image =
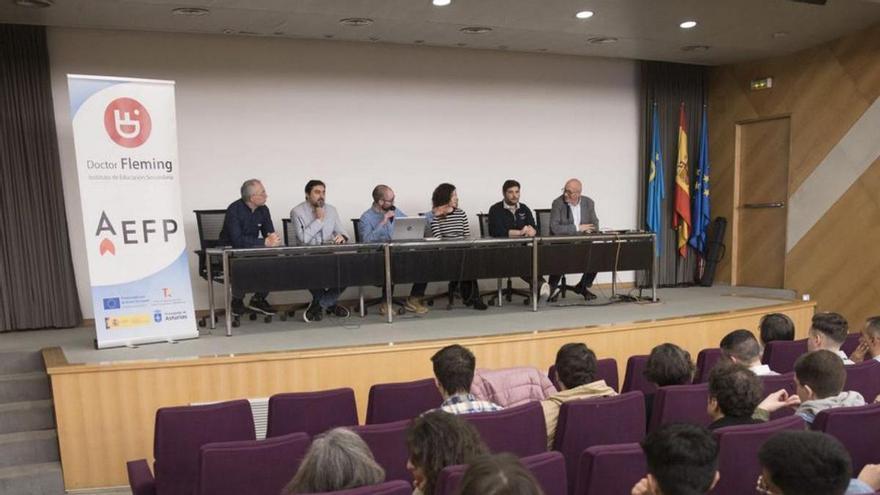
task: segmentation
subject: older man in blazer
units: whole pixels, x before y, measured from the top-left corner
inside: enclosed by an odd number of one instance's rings
[[[582,183],[577,179],[572,178],[565,183],[563,194],[554,200],[551,207],[550,232],[554,235],[573,235],[599,231],[599,220],[596,214],[593,200],[588,197],[582,195]],[[575,292],[583,296],[585,300],[593,300],[597,297],[589,290],[596,276],[596,272],[583,274],[580,281],[574,288]],[[551,288],[551,299],[555,294],[561,275],[550,275],[549,284]]]

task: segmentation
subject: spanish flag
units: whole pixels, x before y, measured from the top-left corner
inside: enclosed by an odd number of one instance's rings
[[[680,256],[687,257],[687,246],[690,235],[691,216],[690,205],[690,194],[687,143],[684,102],[680,107],[680,114],[678,148],[678,157],[675,183],[675,209],[673,219],[673,226],[677,231],[677,245]]]

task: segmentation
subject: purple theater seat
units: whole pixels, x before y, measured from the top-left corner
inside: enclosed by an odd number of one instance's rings
[[[295,474],[310,444],[310,437],[304,433],[294,433],[263,440],[253,440],[211,443],[202,446],[200,456],[199,486],[198,495],[237,495],[246,493],[250,495],[278,495]]]
[[[584,450],[591,446],[638,442],[644,438],[646,421],[644,396],[640,391],[635,391],[613,397],[583,399],[566,402],[561,407],[553,448],[564,455],[568,474],[568,482],[570,489],[574,489],[578,472],[578,464]]]
[[[572,492],[575,495],[609,495],[630,493],[633,486],[646,475],[647,471],[646,459],[639,443],[615,444],[614,445],[594,446],[585,450],[580,458],[575,487]]]
[[[638,390],[647,395],[654,393],[657,389],[657,386],[646,378],[644,374],[649,356],[645,355],[636,355],[630,357],[627,361],[626,371],[623,386],[621,392],[624,393]]]
[[[546,427],[542,408],[539,402],[535,401],[519,406],[498,411],[466,414],[461,416],[473,424],[490,450],[495,453],[509,452],[520,457],[546,452],[547,440]]]
[[[654,397],[652,412],[648,429],[649,432],[654,431],[664,424],[675,423],[690,423],[706,427],[712,422],[706,411],[708,399],[708,384],[704,384],[675,385],[660,387]]]
[[[700,351],[697,356],[696,369],[693,381],[695,384],[708,382],[709,373],[722,358],[721,348],[708,348]]]
[[[442,403],[442,397],[433,378],[409,382],[378,384],[370,387],[366,419],[366,424],[378,424],[413,419],[428,410],[436,408]]]
[[[782,375],[768,375],[758,377],[762,380],[763,390],[762,397],[766,397],[771,394],[781,389],[785,389],[790,395],[796,394],[796,387],[794,381],[794,373],[790,372]],[[796,410],[787,407],[777,410],[771,414],[770,419],[773,420],[793,415]]]
[[[342,490],[330,492],[323,492],[323,494],[330,495],[410,495],[414,492],[412,485],[404,481],[398,480],[394,480],[375,485],[368,486],[352,489]]]
[[[268,415],[267,437],[273,437],[298,432],[307,433],[311,438],[336,427],[352,426],[358,424],[357,411],[354,392],[351,388],[341,388],[326,391],[276,394],[269,398]]]
[[[718,467],[720,474],[719,482],[710,493],[714,495],[739,495],[754,492],[756,481],[761,472],[757,454],[764,442],[777,432],[785,430],[801,430],[805,429],[805,422],[798,416],[789,416],[784,418],[761,424],[734,426],[717,429],[713,433],[719,445]]]
[[[562,454],[555,452],[545,452],[540,454],[520,458],[521,463],[532,473],[545,495],[567,495],[566,473],[565,462]],[[447,466],[440,472],[435,489],[435,495],[454,495],[458,493],[459,487],[466,471],[467,465]]]
[[[841,350],[845,352],[847,356],[851,355],[855,351],[859,344],[861,333],[849,333],[841,347]]]
[[[617,363],[614,358],[598,359],[596,369],[594,380],[604,380],[607,385],[617,391],[619,391],[619,377]],[[556,388],[560,391],[560,386],[556,379],[555,370],[555,365],[551,365],[548,371],[548,377]]]
[[[409,456],[406,444],[406,436],[411,420],[407,419],[391,423],[371,425],[355,426],[351,427],[352,431],[360,435],[370,448],[378,464],[384,468],[386,473],[385,480],[403,480],[412,483],[412,477],[406,467]]]
[[[872,358],[864,362],[845,367],[847,374],[844,390],[857,391],[865,398],[866,402],[872,402],[880,392],[880,363]]]
[[[880,430],[880,404],[870,404],[865,406],[855,407],[836,408],[823,411],[817,415],[811,427],[814,430],[822,431],[835,437],[846,447],[852,458],[854,476],[856,476],[866,464],[880,463],[880,447],[878,449],[877,434]]]
[[[798,357],[799,357],[807,352],[807,339],[803,339],[792,341],[773,341],[767,344],[764,353],[764,361],[773,370],[780,373],[787,373],[794,370],[794,364]]]
[[[160,408],[156,413],[154,439],[155,477],[151,474],[146,460],[129,461],[127,465],[130,486],[134,495],[154,494],[167,495],[191,495],[195,491],[198,479],[199,457],[200,448],[207,443],[255,439],[253,416],[249,402],[245,400],[236,400],[217,404]]]

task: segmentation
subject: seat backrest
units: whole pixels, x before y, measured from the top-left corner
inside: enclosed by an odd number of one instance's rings
[[[409,454],[406,443],[406,434],[412,420],[407,419],[390,423],[369,425],[354,426],[350,428],[361,437],[370,448],[376,461],[386,472],[385,480],[401,480],[412,482],[412,476],[406,468]]]
[[[362,241],[359,226],[360,219],[358,218],[352,218],[351,221],[352,222],[355,241],[357,243],[361,243]]]
[[[846,353],[847,356],[851,355],[855,351],[859,344],[861,333],[849,333],[844,342],[841,346],[841,350]]]
[[[780,373],[787,373],[794,370],[794,364],[798,357],[807,352],[807,339],[802,339],[793,341],[773,341],[767,344],[764,354],[764,359],[771,369]]]
[[[278,495],[295,474],[310,445],[310,437],[304,433],[292,433],[292,434],[261,440],[210,443],[201,447],[198,493],[202,495],[237,495],[246,493],[250,495]]]
[[[880,393],[880,362],[873,359],[869,359],[864,362],[845,367],[847,374],[844,390],[858,392],[864,397],[867,402],[872,402]]]
[[[206,278],[207,276],[206,256],[205,249],[214,248],[220,246],[219,238],[225,221],[225,214],[226,210],[212,209],[210,210],[193,210],[196,216],[197,225],[199,236],[199,248],[196,252],[198,255],[198,269],[201,277]],[[218,274],[223,270],[219,261],[215,261],[212,267],[212,276]]]
[[[785,389],[790,395],[796,394],[796,387],[794,381],[794,373],[790,372],[779,375],[767,375],[758,377],[762,380],[763,392],[761,397],[765,397],[781,389]],[[771,413],[770,419],[777,419],[794,414],[795,410],[791,408],[785,407]]]
[[[672,385],[659,388],[653,399],[652,414],[648,428],[649,432],[657,430],[662,425],[672,423],[689,423],[704,426],[709,426],[711,420],[706,411],[708,399],[708,384],[677,385]]]
[[[617,363],[614,358],[597,359],[594,380],[604,380],[607,385],[617,391],[619,391],[619,379]],[[548,369],[548,376],[555,387],[559,390],[560,386],[556,379],[555,364]]]
[[[539,402],[535,401],[519,406],[497,411],[466,414],[462,416],[472,423],[479,432],[483,440],[493,453],[509,452],[521,457],[546,452],[547,436],[543,410]]]
[[[639,442],[644,438],[646,421],[644,396],[640,391],[635,391],[613,397],[602,397],[564,402],[561,406],[553,448],[565,456],[570,488],[575,486],[581,454],[590,446]]]
[[[846,447],[852,458],[854,476],[858,474],[866,464],[880,463],[880,450],[877,445],[877,432],[880,432],[880,403],[857,407],[848,407],[829,409],[822,411],[817,415],[811,426],[813,430],[822,431],[835,437]]]
[[[789,416],[784,418],[753,425],[734,426],[717,429],[713,433],[719,446],[718,468],[720,473],[720,479],[716,486],[710,493],[714,495],[739,495],[747,493],[753,493],[757,478],[761,473],[761,469],[758,459],[758,451],[765,441],[777,432],[785,430],[804,430],[804,420],[797,416]]]
[[[635,355],[628,358],[623,386],[621,392],[624,393],[637,390],[646,395],[654,393],[657,389],[657,386],[646,378],[644,374],[649,356],[645,355]]]
[[[354,391],[350,388],[342,388],[325,391],[277,394],[270,397],[268,408],[268,415],[267,438],[297,432],[305,432],[312,438],[332,428],[357,425],[358,422]]]
[[[700,351],[697,356],[696,369],[693,381],[693,383],[704,383],[708,381],[709,374],[714,367],[722,357],[721,349],[717,348],[708,348]]]
[[[546,452],[538,454],[519,458],[521,462],[535,478],[545,495],[567,495],[565,463],[562,455],[557,452]],[[454,495],[458,493],[463,478],[468,466],[463,464],[445,467],[439,474],[435,491],[435,495]]]
[[[439,407],[442,402],[442,398],[433,378],[407,382],[378,384],[371,386],[369,393],[366,417],[366,424],[374,424],[385,423],[414,418],[428,410]]]
[[[480,232],[480,238],[487,238],[491,237],[489,231],[489,215],[484,213],[477,213]]]
[[[404,481],[398,480],[384,482],[380,484],[345,490],[341,490],[332,492],[322,492],[327,495],[411,495],[413,491],[412,485]]]
[[[595,446],[586,449],[580,458],[575,487],[571,492],[574,495],[598,495],[621,494],[629,493],[637,482],[646,475],[647,471],[646,459],[641,446],[637,443]]]
[[[297,241],[295,236],[295,232],[291,226],[291,218],[282,218],[283,230],[285,246],[297,246]]]
[[[533,210],[535,218],[538,234],[541,237],[547,237],[552,235],[550,231],[551,222],[550,221],[551,213],[551,209],[535,209]]]
[[[207,443],[246,440],[255,440],[255,430],[250,403],[246,400],[236,400],[222,403],[197,406],[185,406],[162,408],[156,411],[154,446],[156,491],[164,495],[190,495],[195,492],[198,479],[199,455],[201,447]]]

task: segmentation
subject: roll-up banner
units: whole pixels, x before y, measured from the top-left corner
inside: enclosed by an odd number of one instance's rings
[[[195,318],[180,203],[180,172],[175,111],[174,82],[99,76],[68,75],[72,123],[98,348],[103,348],[199,337]]]

